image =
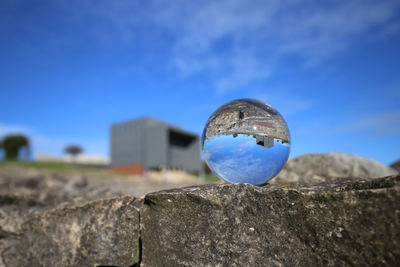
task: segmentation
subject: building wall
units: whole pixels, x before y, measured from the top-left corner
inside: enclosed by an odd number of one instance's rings
[[[134,164],[135,163],[143,163],[143,157],[145,148],[142,141],[143,137],[143,132],[142,130],[144,125],[142,120],[137,120],[124,123],[116,124],[112,125],[111,130],[111,165],[113,166]]]
[[[145,127],[142,129],[145,131],[143,143],[145,147],[145,152],[143,161],[146,168],[151,169],[157,168],[166,167],[167,161],[167,153],[166,153],[168,145],[167,125],[161,123],[155,120],[147,119],[145,123]]]
[[[188,146],[184,147],[175,146],[171,145],[169,147],[169,152],[170,156],[169,167],[174,168],[184,169],[188,171],[195,172],[202,171],[202,165],[200,155],[200,146],[199,139],[197,136]]]
[[[189,171],[197,172],[202,170],[202,165],[200,155],[200,151],[199,136],[184,132],[176,127],[151,118],[140,119],[112,125],[111,130],[111,166],[130,166],[136,164],[141,164],[147,169],[161,168],[165,167],[170,168],[177,168]],[[169,132],[171,129],[193,139],[188,145],[184,146],[171,143],[169,139]]]

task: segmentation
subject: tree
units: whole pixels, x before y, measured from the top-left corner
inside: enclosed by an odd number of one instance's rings
[[[75,157],[83,152],[83,150],[80,146],[76,145],[70,145],[66,146],[64,150],[67,154],[71,155],[72,158],[75,159]]]
[[[4,154],[3,147],[2,140],[0,140],[0,160],[2,160],[4,156],[4,155],[3,152]]]
[[[29,148],[29,140],[26,136],[22,135],[9,135],[4,138],[2,142],[2,148],[4,151],[6,160],[17,160],[19,153],[20,149],[25,146],[25,147]]]

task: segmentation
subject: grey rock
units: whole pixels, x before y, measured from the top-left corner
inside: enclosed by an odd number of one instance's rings
[[[150,193],[141,198],[122,196],[108,198],[108,191],[92,187],[83,178],[58,175],[45,176],[34,174],[9,177],[4,173],[0,177],[0,266],[204,266],[288,266],[385,265],[400,266],[400,176],[373,179],[361,178],[343,178],[317,184],[271,184],[264,187],[258,187],[246,184],[221,184],[198,186]]]
[[[112,199],[98,200],[82,206],[55,209],[55,210],[32,213],[22,227],[23,234],[8,239],[9,247],[5,248],[2,257],[3,263],[7,266],[127,266],[138,264],[140,255],[139,238],[139,213],[135,198],[126,196]]]
[[[269,182],[272,183],[300,183],[311,184],[334,180],[338,178],[346,178],[350,177],[359,178],[377,178],[391,175],[395,175],[398,173],[396,170],[386,166],[376,161],[352,154],[342,153],[334,152],[336,153],[318,154],[305,154],[290,160],[287,163],[280,173]]]
[[[397,161],[390,165],[390,167],[400,173],[400,160]]]
[[[202,142],[202,147],[204,144],[205,138],[209,139],[221,134],[225,135],[244,134],[266,136],[270,136],[290,143],[290,137],[289,130],[282,116],[270,105],[258,100],[252,99],[238,99],[227,103],[220,107],[211,115],[206,124],[203,135]]]
[[[0,232],[3,236],[8,235],[19,234],[21,230],[21,225],[25,220],[27,215],[34,211],[51,209],[57,207],[63,207],[81,205],[93,200],[112,197],[117,194],[104,187],[89,186],[86,182],[85,176],[79,175],[65,175],[48,172],[41,172],[25,170],[18,170],[0,169]]]
[[[27,220],[34,221],[31,214],[35,212],[43,212],[57,208],[61,209],[56,213],[51,213],[53,220],[60,220],[64,220],[61,216],[61,212],[74,216],[79,215],[67,209],[63,210],[62,207],[72,207],[82,205],[91,201],[119,195],[106,188],[88,185],[85,176],[80,175],[64,174],[33,170],[4,168],[0,170],[0,253],[3,258],[0,262],[0,266],[7,264],[7,266],[26,266],[37,262],[33,255],[40,255],[35,252],[30,256],[18,254],[18,249],[24,253],[30,253],[33,248],[21,247],[21,244],[29,244],[27,237],[32,237],[32,233],[38,233],[35,224],[30,225],[25,223]],[[58,251],[55,257],[60,257],[61,253],[59,249],[54,247],[52,243],[46,243],[49,239],[45,236],[38,235],[37,238],[42,242],[48,244],[41,249],[51,251]],[[66,222],[58,226],[69,228]],[[81,216],[78,220],[86,220]],[[93,220],[97,217],[91,214]],[[92,205],[91,212],[95,211]],[[101,212],[99,207],[96,212]],[[97,226],[92,225],[94,230]],[[50,261],[55,259],[50,257]],[[96,216],[101,217],[100,213]],[[43,213],[43,217],[47,213]],[[54,224],[59,224],[55,221]]]
[[[12,203],[10,202],[6,203],[3,200],[0,204],[18,204],[15,206],[24,207],[28,205],[19,205],[22,203],[16,203],[15,201],[29,201],[29,208],[35,207],[38,208],[52,208],[62,204],[65,206],[82,204],[92,200],[115,196],[115,192],[111,192],[108,188],[91,186],[86,182],[86,176],[74,174],[62,174],[58,173],[41,171],[19,169],[0,169],[0,196],[3,198],[12,198],[16,200]]]
[[[400,176],[368,180],[345,180],[311,186],[285,187],[281,185],[270,185],[266,187],[257,187],[247,184],[222,184],[163,191],[146,195],[141,213],[142,266],[336,266],[366,266],[385,265],[400,266]]]

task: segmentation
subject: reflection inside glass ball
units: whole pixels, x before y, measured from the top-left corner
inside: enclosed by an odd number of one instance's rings
[[[229,102],[218,109],[211,115],[207,122],[201,138],[202,156],[211,170],[220,178],[226,182],[235,183],[248,183],[256,185],[262,185],[267,183],[271,179],[278,174],[285,164],[288,158],[290,150],[290,134],[286,123],[281,115],[271,106],[263,102],[252,99],[240,99]]]

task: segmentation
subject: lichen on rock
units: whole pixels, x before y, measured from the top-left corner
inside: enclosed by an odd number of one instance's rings
[[[400,266],[400,175],[381,178],[369,179],[348,178],[334,179],[327,182],[308,184],[270,184],[262,188],[246,184],[218,184],[197,186],[154,192],[141,197],[118,196],[96,200],[95,195],[88,194],[93,200],[86,198],[70,199],[67,203],[55,198],[50,206],[39,199],[41,195],[33,192],[24,195],[16,191],[2,191],[0,195],[0,266],[244,266],[290,266],[383,265]],[[41,188],[39,181],[35,188]]]
[[[261,188],[246,184],[227,184],[203,186],[194,190],[190,188],[157,192],[146,195],[141,213],[142,262],[147,266],[267,266],[284,265],[288,266],[353,265],[395,265],[399,263],[400,255],[399,239],[400,229],[399,213],[400,209],[400,177],[373,179],[352,180],[344,179],[334,182],[308,186],[283,187],[279,185],[272,185]]]

